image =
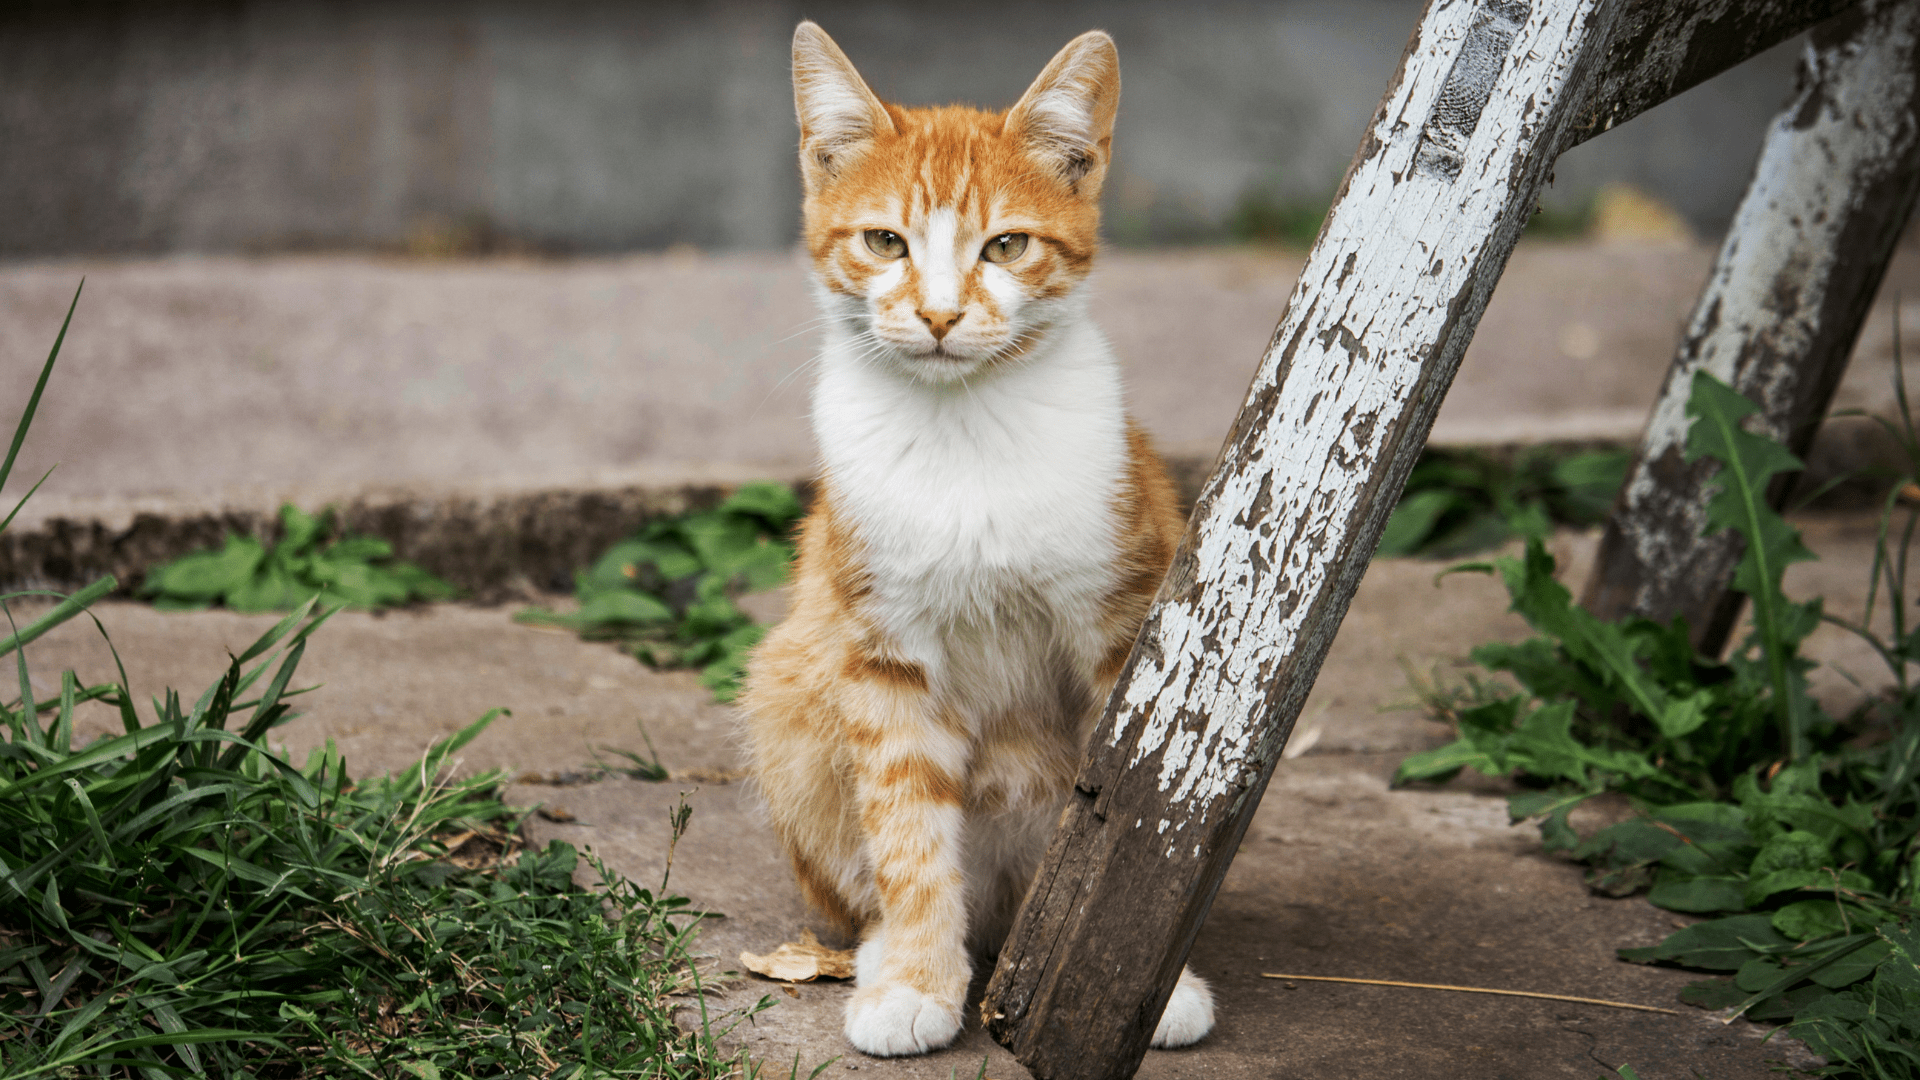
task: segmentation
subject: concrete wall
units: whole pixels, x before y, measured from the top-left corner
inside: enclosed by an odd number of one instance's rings
[[[1422,7],[1412,0],[995,2],[901,5],[858,0],[667,2],[640,0],[187,0],[14,2],[0,7],[0,257],[127,252],[218,252],[329,248],[638,250],[684,243],[717,248],[781,248],[797,235],[797,203],[787,51],[792,25],[804,14],[833,32],[883,96],[910,102],[1010,103],[1061,43],[1090,26],[1108,28],[1119,40],[1125,83],[1107,231],[1125,243],[1219,238],[1244,199],[1283,206],[1324,200],[1338,181]],[[1788,93],[1794,54],[1784,46],[1567,156],[1549,200],[1573,205],[1610,180],[1631,180],[1676,205],[1699,228],[1712,232],[1729,218],[1752,163],[1761,126]]]

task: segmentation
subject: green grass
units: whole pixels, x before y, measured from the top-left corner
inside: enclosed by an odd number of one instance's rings
[[[1795,602],[1781,590],[1786,566],[1813,557],[1763,496],[1770,478],[1801,466],[1787,450],[1740,427],[1755,407],[1721,383],[1700,375],[1689,405],[1688,459],[1711,458],[1721,466],[1708,511],[1709,529],[1736,531],[1747,548],[1732,584],[1752,602],[1751,632],[1724,661],[1694,653],[1684,622],[1602,621],[1573,603],[1538,535],[1529,538],[1524,555],[1468,567],[1502,575],[1514,607],[1540,635],[1523,643],[1481,645],[1472,659],[1515,685],[1479,682],[1477,692],[1446,704],[1459,739],[1402,762],[1396,781],[1444,780],[1463,768],[1518,778],[1527,789],[1509,799],[1513,820],[1537,820],[1547,848],[1587,864],[1590,887],[1616,897],[1645,890],[1651,903],[1704,918],[1651,947],[1620,950],[1623,959],[1727,974],[1689,987],[1682,999],[1755,1019],[1779,1021],[1829,1061],[1822,1076],[1920,1077],[1920,864],[1920,685],[1920,630],[1909,626],[1908,554],[1920,511],[1901,512],[1890,494],[1883,516],[1867,611],[1856,624],[1826,614],[1819,599]],[[1845,627],[1869,643],[1889,667],[1889,685],[1845,717],[1828,716],[1810,694],[1801,644],[1823,620]],[[1568,821],[1573,807],[1606,791],[1626,795],[1637,815],[1584,837]],[[1896,431],[1920,474],[1920,442],[1909,419]],[[1883,590],[1891,629],[1877,633],[1872,608]]]
[[[518,621],[570,628],[593,640],[611,640],[652,667],[699,667],[702,681],[723,702],[735,697],[748,653],[766,631],[733,602],[740,593],[775,588],[785,582],[794,551],[789,536],[803,509],[792,488],[774,483],[746,484],[716,508],[656,519],[633,537],[616,544],[576,578],[577,611],[565,614],[533,607],[516,615]]]
[[[226,677],[189,709],[169,693],[151,724],[135,719],[123,687],[80,689],[69,674],[44,728],[20,705],[9,713],[13,752],[0,762],[0,1071],[5,1075],[365,1076],[718,1076],[746,1069],[716,1045],[723,1030],[698,1020],[698,978],[688,946],[697,918],[684,901],[628,882],[588,855],[591,889],[572,880],[582,855],[561,842],[525,851],[514,833],[520,816],[497,799],[497,773],[450,781],[441,775],[449,756],[479,734],[492,714],[432,748],[416,769],[356,784],[330,745],[298,767],[264,745],[264,733],[287,718],[285,690],[309,634],[322,620],[301,609],[234,661]],[[96,696],[130,716],[125,732],[77,749],[69,741],[73,703]],[[676,1023],[675,1012],[696,1008],[695,1024]],[[674,840],[686,824],[685,808],[669,825]]]
[[[521,814],[498,799],[499,773],[454,780],[445,775],[448,758],[487,728],[493,712],[431,748],[414,769],[356,783],[331,743],[297,765],[267,742],[274,728],[293,720],[294,678],[311,636],[332,613],[311,596],[243,652],[191,705],[169,689],[142,711],[126,679],[87,687],[65,671],[56,698],[36,700],[23,647],[116,586],[105,577],[0,641],[18,676],[18,697],[0,706],[0,1073],[3,1077],[409,1077],[712,1077],[753,1074],[744,1052],[722,1053],[717,1041],[744,1016],[708,1017],[689,941],[700,917],[682,899],[637,886],[564,843],[527,850],[516,835]],[[60,349],[62,327],[0,469],[4,485]],[[76,733],[104,705],[121,730],[87,742]],[[668,823],[669,853],[689,821],[684,803]],[[18,593],[0,597],[0,612],[11,624]],[[591,888],[573,881],[584,862]]]
[[[217,603],[242,613],[288,610],[309,598],[318,597],[322,605],[372,609],[423,600],[445,600],[458,594],[452,586],[415,565],[392,558],[392,545],[376,537],[338,533],[331,509],[314,517],[289,504],[280,508],[281,536],[270,548],[252,536],[229,535],[220,551],[197,552],[149,569],[139,592],[165,610],[199,610]]]

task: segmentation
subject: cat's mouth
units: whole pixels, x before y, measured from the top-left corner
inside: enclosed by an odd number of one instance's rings
[[[950,338],[929,342],[924,338],[912,343],[894,341],[892,354],[896,362],[914,371],[917,376],[943,382],[968,376],[977,370],[1022,359],[1047,336],[1044,327],[1033,327],[1017,332],[997,341],[974,338],[958,343]]]
[[[945,342],[937,342],[931,348],[922,350],[915,358],[920,360],[929,361],[956,363],[972,362],[980,358],[972,355],[963,355],[948,348]]]
[[[960,351],[945,343],[904,352],[899,356],[903,370],[912,377],[927,382],[944,384],[966,379],[978,371],[990,358],[980,356],[973,350]]]
[[[937,345],[925,355],[927,359],[980,364],[998,364],[1022,359],[1047,336],[1044,328],[1033,328],[1018,333],[997,344],[980,344],[961,352],[947,348],[944,342]]]

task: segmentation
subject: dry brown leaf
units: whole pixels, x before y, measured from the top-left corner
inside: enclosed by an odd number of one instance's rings
[[[801,941],[784,943],[765,956],[742,952],[739,960],[748,970],[772,979],[789,982],[807,982],[819,978],[849,979],[854,976],[853,951],[831,949],[821,944],[810,929],[803,929]]]

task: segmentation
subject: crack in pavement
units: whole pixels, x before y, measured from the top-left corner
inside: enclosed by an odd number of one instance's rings
[[[1585,1054],[1609,1074],[1617,1072],[1617,1068],[1599,1057],[1597,1053],[1598,1039],[1597,1035],[1581,1028],[1562,1025],[1561,1030],[1567,1032],[1581,1035],[1589,1039]]]

